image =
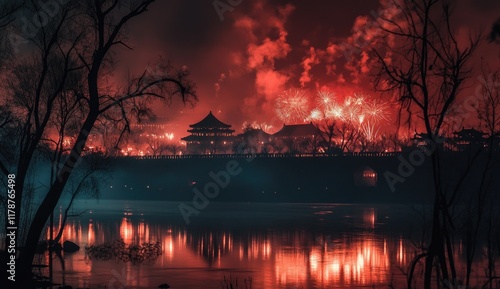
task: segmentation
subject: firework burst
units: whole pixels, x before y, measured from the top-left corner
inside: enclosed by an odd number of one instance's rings
[[[343,107],[343,112],[345,120],[343,121],[347,121],[356,124],[360,124],[364,121],[365,117],[365,113],[363,109],[365,101],[366,100],[362,97],[356,96],[355,97],[349,96],[344,100]]]
[[[366,96],[361,94],[356,94],[345,97],[343,101],[339,101],[335,93],[327,90],[318,91],[314,103],[314,108],[310,108],[310,102],[306,94],[303,90],[288,90],[281,94],[277,100],[275,106],[277,115],[282,121],[287,122],[320,121],[327,119],[330,120],[336,120],[351,125],[361,132],[367,140],[373,141],[377,140],[381,123],[389,121],[388,104],[379,100],[373,100]]]
[[[318,109],[313,109],[310,113],[308,117],[307,116],[307,120],[313,121],[320,120],[324,118],[322,112]]]
[[[334,103],[330,105],[329,105],[325,113],[325,117],[331,119],[335,119],[339,120],[344,121],[346,120],[344,112],[344,108],[342,106],[335,103]]]
[[[376,126],[375,123],[373,123],[369,121],[368,121],[364,123],[362,123],[359,127],[359,128],[367,140],[371,142],[372,141],[374,141],[378,139],[378,134],[380,127]]]
[[[311,112],[308,119],[314,121],[325,119],[331,119],[340,121],[340,122],[349,124],[355,127],[370,141],[374,141],[378,138],[379,126],[381,122],[388,121],[389,117],[387,104],[379,100],[373,100],[361,94],[355,94],[352,96],[347,96],[343,101],[339,102],[334,93],[326,91],[321,91],[317,93],[316,106]]]
[[[309,103],[309,99],[305,91],[296,89],[292,89],[282,93],[277,99],[275,105],[275,110],[277,115],[282,121],[287,122],[301,122],[305,121],[308,117],[310,113]]]
[[[371,119],[372,120],[377,123],[381,121],[388,121],[389,119],[388,108],[387,104],[377,100],[373,100],[375,101],[367,102],[365,105],[364,110],[365,112]]]
[[[318,107],[322,108],[326,108],[333,104],[336,98],[335,93],[332,92],[327,90],[322,90],[317,92],[317,96],[316,103]]]

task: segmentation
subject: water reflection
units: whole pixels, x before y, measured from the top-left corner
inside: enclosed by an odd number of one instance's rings
[[[124,217],[121,222],[120,227],[120,238],[123,239],[126,244],[131,244],[132,242],[133,237],[133,227],[130,220]],[[134,234],[136,237],[139,236]]]
[[[359,285],[382,284],[387,284],[388,280],[387,275],[390,270],[390,257],[388,252],[384,250],[384,245],[387,241],[378,242],[371,238],[365,238],[361,240],[353,240],[345,239],[340,241],[336,246],[329,248],[325,247],[321,248],[317,247],[313,247],[309,258],[310,262],[311,275],[317,280],[318,284],[324,285],[335,284],[352,284]]]
[[[375,233],[377,219],[375,209],[368,209],[359,216],[364,229],[357,232],[341,231],[328,234],[300,229],[264,230],[257,228],[253,230],[216,230],[192,229],[182,226],[170,225],[126,215],[114,220],[100,220],[94,216],[90,219],[80,218],[69,222],[63,236],[63,240],[71,240],[83,246],[90,244],[99,244],[121,238],[128,244],[140,244],[158,241],[162,244],[163,254],[156,262],[138,265],[113,263],[112,267],[124,266],[126,286],[133,288],[141,288],[165,282],[164,278],[175,279],[173,272],[164,269],[184,270],[184,278],[188,277],[206,288],[219,288],[218,282],[223,276],[233,274],[223,271],[228,270],[240,272],[241,277],[252,277],[255,282],[254,288],[321,288],[363,286],[385,286],[391,282],[393,273],[397,267],[406,263],[408,257],[406,248],[407,244],[402,237]],[[83,286],[86,278],[91,276],[96,284],[104,284],[113,278],[113,271],[101,272],[110,262],[86,260],[82,249],[77,255],[66,256],[66,268],[76,273],[66,279],[76,278],[72,281]],[[131,275],[142,276],[139,280]],[[199,271],[208,273],[205,277]]]
[[[220,280],[228,276],[253,279],[253,288],[342,288],[365,287],[385,288],[391,285],[396,288],[405,287],[405,277],[402,273],[415,253],[415,247],[403,232],[409,230],[406,220],[410,219],[393,212],[374,207],[305,205],[280,210],[268,205],[236,210],[232,207],[205,212],[206,222],[195,226],[173,221],[171,216],[150,213],[148,217],[127,210],[104,216],[93,214],[70,220],[62,239],[76,242],[83,247],[89,244],[100,244],[122,238],[127,244],[142,244],[148,242],[160,242],[163,254],[155,261],[135,264],[112,261],[99,261],[86,259],[82,250],[76,254],[66,256],[67,283],[77,287],[99,288],[106,286],[110,288],[156,288],[159,284],[168,283],[178,288],[220,288]],[[461,262],[460,251],[457,250],[456,262]],[[248,212],[260,211],[250,218]],[[237,214],[229,213],[232,208]],[[459,241],[456,246],[460,249]]]

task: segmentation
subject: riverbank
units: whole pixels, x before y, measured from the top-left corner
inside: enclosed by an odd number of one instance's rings
[[[162,200],[173,201],[189,201],[202,192],[218,202],[259,202],[314,203],[318,202],[339,203],[403,203],[426,202],[432,201],[432,178],[431,159],[425,156],[421,157],[408,153],[395,155],[380,156],[286,157],[254,157],[248,156],[169,159],[154,159],[118,158],[112,160],[107,183],[103,185],[101,198],[108,199]],[[460,179],[468,161],[464,154],[453,153],[447,155],[443,164],[445,178],[456,181]],[[481,160],[474,164],[465,186],[472,183],[480,177]]]

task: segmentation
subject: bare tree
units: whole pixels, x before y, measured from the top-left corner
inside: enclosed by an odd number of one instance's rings
[[[496,223],[500,220],[495,208],[498,203],[498,198],[494,196],[498,195],[498,189],[494,184],[493,179],[496,177],[494,171],[498,169],[498,163],[494,161],[493,154],[498,148],[498,132],[500,132],[500,70],[492,71],[488,66],[483,63],[482,73],[480,77],[482,82],[480,94],[482,98],[475,107],[477,116],[481,123],[480,127],[487,132],[487,139],[485,143],[481,144],[480,151],[484,150],[485,144],[487,147],[487,155],[481,159],[483,164],[479,186],[473,197],[468,200],[471,205],[466,208],[465,214],[467,217],[465,228],[466,252],[466,286],[469,287],[472,270],[472,263],[475,256],[482,223],[488,223],[487,227],[488,245],[487,249],[490,254],[487,258],[488,262],[487,275],[491,287],[494,276],[494,270],[495,262],[493,258],[495,248],[491,245],[492,224]]]
[[[320,138],[321,137],[322,138],[326,153],[331,154],[335,145],[334,140],[335,135],[336,137],[336,123],[334,119],[326,117],[326,115],[324,116],[322,120],[315,123],[315,125],[321,132]]]
[[[175,156],[180,154],[184,149],[184,148],[186,148],[179,143],[175,142],[171,142],[167,144],[166,143],[165,149],[171,153],[171,154]]]
[[[361,131],[351,123],[347,121],[342,123],[339,127],[338,125],[337,128],[338,135],[340,139],[339,146],[342,152],[352,152],[355,150],[359,140],[361,136]]]
[[[121,133],[127,130],[127,123],[123,122],[117,123],[115,119],[106,117],[108,116],[103,114],[103,117],[98,119],[94,127],[94,130],[99,139],[95,141],[102,145],[101,151],[102,150],[106,156],[117,156],[122,154],[123,145],[127,143],[127,140],[132,136],[129,134],[125,135]]]
[[[388,41],[384,48],[372,49],[382,65],[377,80],[378,89],[395,92],[400,95],[401,112],[407,113],[407,122],[413,121],[413,116],[422,121],[428,141],[438,147],[440,133],[447,114],[455,103],[464,83],[470,76],[469,61],[479,42],[479,38],[470,37],[466,43],[459,43],[456,37],[457,32],[452,25],[452,8],[449,1],[439,0],[412,0],[408,1],[393,2],[400,12],[399,16],[393,19],[381,17],[383,23],[380,27],[392,41]],[[424,281],[424,288],[430,288],[434,262],[437,261],[439,265],[438,273],[447,283],[450,279],[457,280],[453,257],[449,244],[450,240],[449,228],[453,226],[449,217],[450,199],[446,196],[440,171],[440,156],[439,149],[434,149],[431,154],[435,195],[433,209],[431,239],[426,251],[412,263],[418,262],[418,259],[425,258]],[[410,288],[412,275],[411,271],[408,283]],[[392,61],[387,61],[389,54]],[[389,47],[389,43],[395,44]]]
[[[167,144],[166,143],[164,139],[160,138],[157,136],[150,136],[147,140],[148,148],[152,151],[152,155],[156,157],[157,156],[161,155],[165,152]]]
[[[168,62],[160,63],[154,74],[146,69],[137,75],[130,74],[121,87],[103,85],[107,81],[115,63],[113,53],[117,48],[129,49],[123,32],[126,25],[133,19],[145,13],[154,0],[132,1],[127,6],[121,1],[112,0],[92,1],[88,0],[61,4],[58,14],[53,17],[49,23],[41,28],[36,37],[30,39],[33,49],[28,57],[21,55],[10,60],[9,65],[2,71],[2,75],[9,79],[7,101],[12,104],[12,111],[18,122],[18,134],[13,141],[17,142],[14,166],[10,166],[2,160],[3,174],[16,172],[16,203],[21,205],[30,184],[29,179],[29,169],[35,165],[37,152],[49,138],[56,147],[61,148],[61,136],[71,133],[75,138],[67,150],[60,149],[61,154],[56,155],[58,163],[53,165],[54,176],[44,193],[44,197],[29,225],[24,240],[18,240],[24,248],[19,254],[16,266],[17,272],[15,285],[19,288],[32,288],[31,266],[38,241],[49,217],[64,191],[82,157],[89,136],[99,119],[106,118],[124,124],[122,134],[129,131],[129,117],[142,117],[153,99],[170,101],[175,96],[186,102],[196,101],[195,90],[189,79],[189,72],[183,69],[177,70]],[[27,2],[27,9],[35,12],[41,9],[40,2]],[[19,216],[28,213],[20,206],[16,206],[16,224],[19,223]],[[69,117],[65,128],[55,125],[60,117]]]
[[[9,0],[5,0],[0,3],[0,62],[0,69],[4,65],[7,58],[11,57],[13,53],[18,47],[13,47],[13,43],[19,40],[14,38],[19,36],[11,34],[10,27],[16,19],[15,15],[23,6],[22,1]]]
[[[487,67],[483,67],[481,78],[483,83],[481,87],[481,94],[482,98],[475,107],[478,119],[481,121],[481,128],[485,129],[488,135],[490,141],[493,141],[495,134],[500,131],[500,70],[492,71]]]
[[[365,134],[361,133],[358,142],[359,151],[362,152],[371,152],[376,151],[381,147],[380,145],[381,143],[379,139],[375,139],[367,137]]]
[[[316,155],[320,150],[322,148],[326,147],[326,143],[322,135],[321,131],[317,134],[315,134],[311,136],[307,137],[300,141],[301,152],[307,153],[311,153],[312,155]]]
[[[402,140],[400,140],[400,139],[396,133],[392,134],[382,134],[378,143],[378,150],[382,152],[395,152],[400,151],[403,145],[404,145]]]

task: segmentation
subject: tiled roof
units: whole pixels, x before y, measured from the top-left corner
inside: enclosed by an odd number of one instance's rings
[[[213,115],[211,111],[210,112],[203,120],[202,120],[197,123],[190,125],[190,127],[197,128],[229,128],[232,126],[222,122]]]
[[[311,123],[307,123],[309,124],[288,125],[284,125],[282,129],[273,135],[273,136],[282,137],[299,137],[306,136],[317,135],[321,134],[320,130],[315,126]]]
[[[259,128],[260,129],[251,129],[243,133],[238,135],[239,137],[256,138],[260,138],[262,139],[269,138],[271,135]]]

